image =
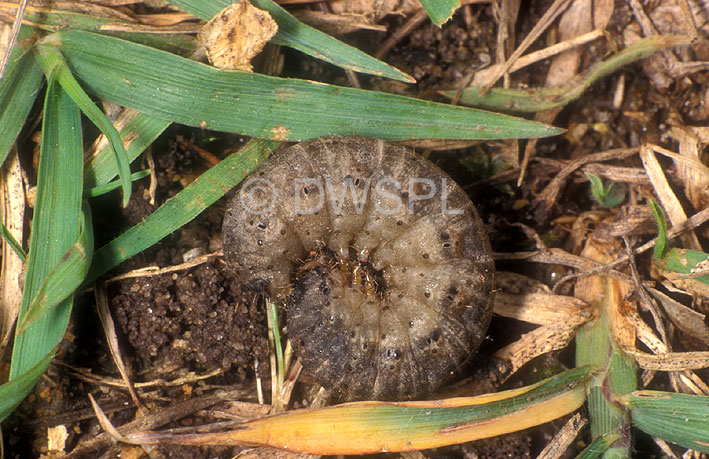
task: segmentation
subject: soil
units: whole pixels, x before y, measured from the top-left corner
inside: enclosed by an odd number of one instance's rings
[[[538,142],[523,185],[516,187],[518,170],[510,159],[509,145],[501,142],[482,143],[462,150],[425,152],[467,190],[489,229],[493,251],[506,252],[534,249],[530,231],[552,246],[572,249],[571,227],[564,218],[601,208],[590,196],[587,180],[579,173],[569,181],[547,213],[538,213],[539,193],[567,161],[603,150],[652,142],[676,149],[676,145],[667,134],[674,121],[701,126],[709,120],[709,105],[705,104],[709,75],[705,72],[675,78],[665,73],[663,80],[657,78],[656,60],[630,66],[597,83],[564,109],[552,124],[569,129],[567,135]],[[234,281],[221,257],[212,257],[206,262],[190,268],[161,275],[122,279],[108,284],[109,306],[117,327],[119,347],[134,382],[153,383],[140,390],[141,399],[151,410],[164,409],[180,402],[206,396],[227,388],[240,391],[240,401],[257,401],[257,376],[268,400],[270,372],[265,308],[257,293]],[[127,390],[111,382],[120,380],[97,315],[92,294],[78,297],[71,326],[54,363],[21,407],[3,424],[6,458],[36,457],[47,452],[47,428],[62,424],[68,428],[66,452],[85,445],[100,432],[87,396],[92,394],[117,426],[136,419],[136,411]],[[363,87],[433,98],[436,90],[450,87],[471,71],[494,62],[496,51],[496,18],[488,3],[469,6],[469,15],[459,13],[440,30],[426,20],[390,51],[384,60],[415,77],[419,83],[408,87],[373,77],[358,76]],[[152,146],[157,176],[156,203],[151,203],[147,185],[137,184],[129,206],[118,213],[117,193],[95,201],[97,247],[138,222],[210,166],[191,146],[192,142],[218,156],[239,138],[173,126]],[[225,204],[224,199],[179,231],[120,266],[105,279],[146,266],[173,266],[220,249],[221,218]],[[429,458],[535,457],[563,423],[559,421],[539,428],[489,440],[423,452]],[[467,373],[482,375],[480,393],[499,387],[487,369],[489,355],[531,328],[511,320],[494,318],[487,339]],[[290,50],[285,50],[285,75],[348,85],[343,71]],[[157,447],[149,457],[233,457],[240,448]],[[521,386],[525,376],[569,362],[569,349],[544,356],[507,382],[503,388]],[[508,261],[497,264],[497,269],[518,271],[550,284],[568,271],[562,266],[529,267]],[[523,2],[517,29],[517,43],[529,32],[551,1]],[[141,457],[142,451],[108,442],[82,451],[84,457]],[[543,86],[548,64],[538,63],[513,75],[514,85]],[[342,38],[372,54],[385,37],[379,32],[358,32]],[[619,2],[608,30],[618,36],[634,19],[625,2]],[[158,428],[184,427],[214,419],[211,414],[195,411],[177,421]],[[585,46],[582,67],[611,53],[607,45],[594,44]],[[620,106],[611,103],[621,74],[625,79],[626,94]],[[293,398],[304,405],[312,390],[308,383],[298,387]],[[395,15],[384,20],[391,34],[407,20]],[[647,186],[634,185],[633,200],[651,192]],[[479,181],[506,170],[511,172],[489,183]],[[638,158],[614,164],[638,168]],[[530,50],[546,46],[541,37]],[[652,225],[640,235],[651,238]],[[581,125],[583,136],[574,136]],[[400,457],[394,454],[376,457]]]

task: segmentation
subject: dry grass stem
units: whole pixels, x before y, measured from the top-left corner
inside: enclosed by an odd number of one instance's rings
[[[575,413],[556,434],[552,440],[547,444],[537,457],[537,459],[558,459],[562,457],[579,433],[586,425],[588,421],[586,418],[582,417],[580,413]]]
[[[0,356],[3,352],[12,336],[13,327],[20,309],[22,297],[22,289],[20,284],[23,262],[14,252],[10,246],[3,238],[1,242],[0,287]],[[0,169],[0,216],[2,223],[17,241],[21,241],[24,229],[25,199],[22,171],[16,150],[13,149]]]
[[[125,279],[133,278],[150,277],[161,275],[192,268],[201,264],[207,263],[214,258],[222,258],[224,254],[220,251],[218,251],[200,256],[182,264],[161,268],[153,266],[133,270],[111,278],[106,281],[107,284],[113,283]]]
[[[655,191],[673,226],[680,224],[688,219],[686,214],[674,192],[670,186],[666,177],[663,169],[655,155],[653,146],[649,145],[643,145],[640,150],[640,156],[646,171]],[[696,235],[693,231],[689,231],[681,236],[684,246],[696,250],[702,250]]]
[[[570,4],[570,0],[555,0],[542,17],[509,58],[494,74],[490,81],[485,87],[487,91],[505,74],[527,49],[551,24],[566,8]]]
[[[145,415],[145,408],[141,402],[136,392],[123,360],[120,349],[116,332],[115,325],[108,306],[108,299],[106,291],[106,287],[104,283],[97,283],[94,289],[95,297],[96,301],[97,313],[100,319],[113,360],[127,388],[133,402],[141,415]]]

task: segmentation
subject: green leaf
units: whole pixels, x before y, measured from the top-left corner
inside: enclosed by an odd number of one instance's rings
[[[10,231],[8,231],[4,224],[0,223],[0,234],[3,238],[13,250],[15,253],[22,261],[24,263],[26,258],[26,254],[23,249],[21,245],[15,238]]]
[[[363,73],[385,77],[409,83],[414,83],[415,79],[399,70],[356,49],[328,35],[300,22],[284,9],[271,0],[252,0],[251,2],[255,7],[269,12],[278,25],[278,31],[272,40],[273,43],[291,47],[316,58],[340,67]],[[231,5],[231,0],[168,0],[174,5],[205,20],[209,20],[223,9]]]
[[[108,139],[116,159],[123,192],[123,206],[127,206],[131,193],[130,167],[126,152],[119,133],[101,109],[95,105],[91,99],[81,87],[69,70],[60,52],[53,46],[48,44],[38,46],[38,57],[46,72],[54,72],[58,82],[83,112],[99,129]]]
[[[79,31],[67,31],[53,35],[49,40],[61,42],[61,48],[72,70],[87,90],[99,97],[162,119],[167,119],[184,124],[277,140],[302,140],[326,135],[355,134],[392,140],[423,138],[450,138],[463,139],[537,137],[558,134],[561,130],[545,125],[504,115],[425,101],[391,94],[341,87],[301,80],[277,78],[249,73],[221,70],[164,52],[118,39]]]
[[[59,85],[56,71],[50,73],[45,98],[41,145],[37,181],[37,192],[30,236],[26,275],[20,312],[18,322],[22,321],[31,303],[48,274],[77,240],[80,234],[82,178],[82,152],[81,123],[79,110],[70,97]],[[4,387],[10,387],[1,399],[3,407],[16,406],[28,392],[49,363],[57,345],[61,341],[68,323],[72,300],[70,296],[19,334],[16,330],[10,372],[10,380]],[[10,411],[2,411],[3,416]]]
[[[584,385],[591,376],[590,368],[576,368],[530,386],[476,397],[462,397],[432,401],[396,402],[391,403],[371,401],[348,403],[313,410],[303,409],[247,421],[232,426],[230,431],[177,435],[173,432],[148,432],[125,435],[127,442],[139,444],[156,444],[165,442],[196,445],[218,444],[223,445],[264,445],[301,453],[324,455],[344,455],[407,451],[445,446],[517,431],[552,420],[574,411],[582,405],[585,397]]]
[[[279,143],[253,139],[239,151],[232,154],[210,169],[141,222],[98,250],[94,255],[93,262],[86,283],[91,282],[125,260],[156,243],[194,218],[235,186],[271,154]]]
[[[0,134],[0,165],[4,161],[23,125],[33,104],[42,82],[42,71],[33,54],[28,52],[28,47],[22,43],[29,38],[35,29],[27,26],[22,26],[19,33],[17,43],[10,57],[0,84]]]
[[[0,386],[0,421],[6,419],[29,393],[40,378],[50,363],[54,355],[55,350],[52,350],[36,363],[33,367]]]
[[[40,318],[44,316],[72,294],[82,283],[88,271],[93,251],[93,235],[90,206],[83,204],[82,209],[81,231],[77,241],[67,252],[60,261],[47,275],[42,281],[25,313],[17,326],[17,333],[22,333],[30,325]]]
[[[709,397],[705,396],[682,394],[671,392],[649,391],[637,391],[620,398],[621,403],[629,407],[633,422],[636,427],[651,435],[676,444],[686,448],[709,453],[709,401]]]
[[[700,251],[676,248],[673,248],[665,252],[661,258],[656,260],[657,266],[665,270],[687,275],[693,274],[696,269],[701,269],[705,273],[709,264],[709,254]],[[698,275],[691,279],[709,285],[709,275]]]
[[[26,9],[23,18],[40,28],[50,32],[67,29],[78,30],[84,30],[117,37],[157,48],[184,56],[191,56],[197,47],[197,42],[194,36],[173,33],[167,34],[161,33],[125,32],[120,30],[137,30],[136,24],[118,19],[114,16],[97,16],[101,12],[94,11],[89,14],[55,8],[44,8],[40,11]]]
[[[121,185],[120,181],[113,181],[103,185],[89,188],[85,188],[83,194],[84,198],[90,198],[100,196],[120,187]],[[149,175],[150,175],[150,170],[145,169],[134,173],[130,177],[132,182],[139,180]]]
[[[654,248],[653,257],[656,260],[663,258],[668,248],[667,227],[667,221],[663,210],[659,204],[652,198],[650,205],[658,226],[658,237]]]
[[[140,113],[134,112],[134,115],[119,132],[123,142],[129,142],[126,150],[128,161],[131,162],[139,156],[172,122]],[[98,187],[106,184],[112,179],[118,175],[118,163],[110,145],[106,145],[94,156],[89,159],[85,166],[85,186],[89,188]]]
[[[273,346],[276,356],[278,383],[279,387],[282,387],[284,382],[286,370],[279,325],[277,306],[275,302],[273,302],[266,298],[267,320],[272,333],[269,332],[269,340],[273,340]]]
[[[423,6],[432,22],[434,22],[439,27],[449,20],[460,5],[460,0],[420,0]]]
[[[607,186],[605,186],[599,176],[589,172],[584,173],[591,182],[591,187],[592,195],[598,203],[606,207],[614,207],[621,204],[624,201],[625,197],[626,188],[624,184],[610,181]]]
[[[621,438],[621,434],[616,433],[603,435],[594,439],[577,457],[576,459],[595,459],[600,457],[609,449],[612,444]]]

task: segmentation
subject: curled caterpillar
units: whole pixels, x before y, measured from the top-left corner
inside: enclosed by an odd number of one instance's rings
[[[347,399],[404,399],[431,392],[449,382],[464,362],[476,351],[484,337],[490,321],[494,270],[489,242],[482,223],[466,193],[442,170],[405,147],[375,139],[351,136],[313,139],[278,152],[245,180],[228,205],[223,224],[223,248],[228,263],[241,280],[263,290],[286,305],[287,333],[305,369],[320,384]]]

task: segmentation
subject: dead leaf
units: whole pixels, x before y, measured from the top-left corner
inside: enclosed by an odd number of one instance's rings
[[[18,316],[22,298],[22,292],[20,282],[23,266],[22,260],[16,255],[4,238],[0,243],[0,255],[2,259],[0,266],[0,352],[2,352],[12,336],[13,326]],[[22,177],[22,171],[16,152],[12,151],[0,169],[0,220],[11,234],[21,243],[23,232],[25,213],[25,196]]]
[[[709,327],[705,324],[706,316],[688,307],[659,291],[655,289],[647,289],[660,303],[672,322],[684,333],[694,339],[697,339],[709,346]]]
[[[248,0],[239,0],[225,8],[207,23],[198,34],[198,41],[205,47],[209,61],[216,67],[222,69],[231,69],[252,72],[251,60],[260,53],[267,42],[276,34],[278,27],[276,23],[267,12],[253,7]]]
[[[331,0],[328,5],[333,14],[352,14],[366,16],[368,20],[374,23],[385,16],[391,14],[395,14],[406,15],[422,8],[420,4],[417,0]]]

